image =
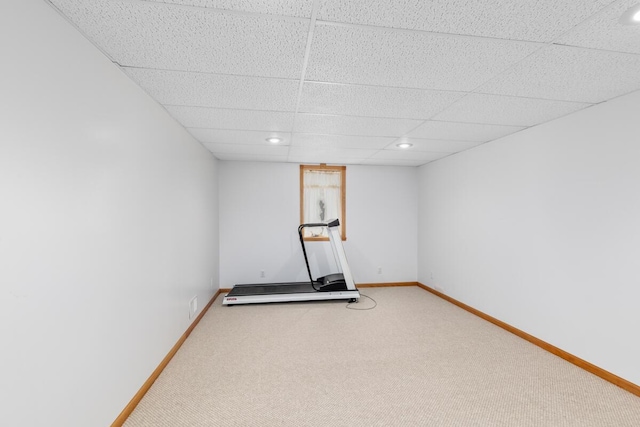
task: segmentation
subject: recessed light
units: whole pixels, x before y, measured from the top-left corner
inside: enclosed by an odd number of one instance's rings
[[[413,146],[413,144],[405,142],[401,143],[396,144],[397,147],[403,149],[407,149]]]
[[[283,141],[281,140],[283,139],[276,137],[270,137],[266,139],[266,141],[273,144],[277,144]]]
[[[640,25],[640,3],[631,7],[624,12],[621,17],[619,21],[621,24],[628,25]]]

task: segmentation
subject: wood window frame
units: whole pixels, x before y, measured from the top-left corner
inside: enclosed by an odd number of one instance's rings
[[[340,234],[343,241],[347,241],[346,234],[346,166],[329,166],[325,164],[321,164],[319,165],[300,165],[300,224],[304,223],[304,177],[305,171],[313,170],[328,171],[337,171],[341,173],[341,191],[340,198],[341,202],[340,223]],[[329,237],[317,237],[305,236],[304,241],[328,241]]]

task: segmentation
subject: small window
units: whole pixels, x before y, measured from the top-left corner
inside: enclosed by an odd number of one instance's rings
[[[342,240],[346,240],[346,218],[345,214],[346,196],[346,166],[329,166],[323,164],[319,165],[300,165],[300,209],[301,223],[307,223],[326,222],[333,219],[338,218],[340,222],[340,232]],[[311,228],[304,228],[304,240],[328,240],[328,233],[326,227]]]

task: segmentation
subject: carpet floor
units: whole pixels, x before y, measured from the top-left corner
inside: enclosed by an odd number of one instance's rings
[[[126,422],[125,427],[238,426],[458,426],[640,426],[640,398],[613,385],[417,287],[389,287],[385,288],[366,288],[360,291],[376,300],[378,305],[373,309],[373,301],[363,298],[348,310],[345,302],[289,303],[224,307],[218,298]]]

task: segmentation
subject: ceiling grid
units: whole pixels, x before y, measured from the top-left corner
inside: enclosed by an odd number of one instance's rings
[[[80,0],[46,0],[219,159],[280,162],[417,166],[463,151],[640,89],[640,27],[619,23],[620,16],[640,0],[540,0],[532,3],[515,0],[435,0],[424,2],[410,0]],[[413,144],[408,150],[397,147],[400,141]],[[281,138],[277,145],[265,141],[274,136]]]

